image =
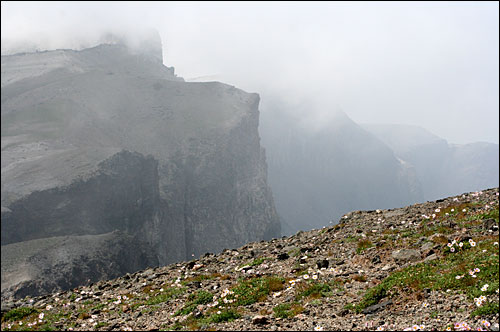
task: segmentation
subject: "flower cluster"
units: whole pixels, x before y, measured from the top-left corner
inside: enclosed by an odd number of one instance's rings
[[[457,251],[462,250],[468,249],[476,246],[476,242],[471,239],[469,239],[468,242],[459,242],[456,240],[452,240],[452,242],[448,243],[446,249],[450,252],[452,253]]]
[[[466,323],[468,322],[462,321],[464,322],[455,323],[454,325],[454,329],[460,331],[464,331],[473,329]],[[450,329],[451,331],[451,328]]]
[[[469,331],[474,329],[466,322],[464,321],[456,323],[455,323],[453,327],[453,330],[458,331]],[[486,321],[487,320],[482,320],[481,323],[482,326],[480,326],[476,329],[473,330],[482,331],[487,331],[482,327],[488,328],[491,326],[490,322]],[[452,327],[449,326],[445,329],[448,331],[452,331]]]
[[[478,277],[474,274],[480,272],[480,269],[478,268],[474,268],[474,270],[469,270],[469,275],[474,278]]]
[[[412,331],[423,330],[425,329],[425,325],[412,325],[414,326],[405,329],[402,331]]]
[[[475,304],[479,307],[482,306],[483,303],[486,302],[487,299],[486,298],[484,295],[482,295],[478,298],[474,298],[474,300]]]
[[[232,303],[236,300],[232,299],[228,299],[227,296],[230,295],[234,294],[234,292],[228,289],[224,289],[221,295],[221,299],[222,298],[224,303]]]

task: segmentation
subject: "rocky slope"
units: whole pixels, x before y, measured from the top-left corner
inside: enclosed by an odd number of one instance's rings
[[[153,37],[143,53],[117,42],[79,51],[62,50],[2,56],[1,144],[2,262],[2,298],[55,291],[137,270],[197,257],[207,251],[216,252],[248,242],[280,236],[280,226],[267,180],[266,162],[257,129],[259,120],[259,96],[219,82],[188,83],[174,74],[174,70],[162,64],[161,44],[155,46]],[[74,267],[88,263],[97,269],[82,268],[75,274]],[[88,249],[82,252],[73,249],[75,242]],[[108,240],[117,243],[110,248]]]
[[[46,296],[2,303],[2,330],[42,329],[87,330],[387,330],[464,330],[469,329],[498,330],[499,310],[499,253],[498,242],[499,204],[498,187],[392,210],[354,211],[343,216],[337,225],[268,241],[252,242],[235,249],[228,249],[217,255],[208,253],[201,258],[137,272],[117,279],[103,281]]]

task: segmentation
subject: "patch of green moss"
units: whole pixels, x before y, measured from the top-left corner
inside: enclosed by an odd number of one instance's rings
[[[23,318],[32,314],[35,314],[39,312],[38,310],[32,307],[21,307],[10,310],[2,316],[2,321],[15,321],[23,319]]]
[[[184,306],[184,307],[178,310],[175,314],[176,316],[181,315],[186,315],[194,311],[198,305],[211,303],[213,300],[213,294],[209,292],[204,290],[201,290],[197,292],[189,295],[188,300],[188,301]]]

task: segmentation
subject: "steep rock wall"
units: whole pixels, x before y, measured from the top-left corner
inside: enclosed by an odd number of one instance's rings
[[[138,255],[152,256],[143,263],[162,265],[254,241],[280,236],[280,226],[267,180],[265,155],[258,135],[259,97],[219,82],[187,83],[175,77],[161,64],[127,52],[122,45],[103,45],[78,52],[67,50],[42,53],[43,62],[38,64],[36,55],[30,54],[2,57],[2,69],[11,80],[2,82],[2,245],[15,245],[61,236],[98,236],[118,230],[133,238],[135,251],[125,251],[133,263]],[[102,260],[97,266],[103,266],[116,255],[101,255]],[[41,68],[46,63],[57,63],[53,69]],[[45,273],[58,270],[49,262]],[[14,75],[19,68],[23,68],[21,78]],[[13,283],[2,280],[2,294],[5,285]],[[106,277],[109,271],[98,274]]]

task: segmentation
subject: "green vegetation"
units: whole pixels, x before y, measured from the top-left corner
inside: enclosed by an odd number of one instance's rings
[[[18,308],[12,309],[2,316],[2,322],[5,321],[14,321],[23,319],[23,318],[32,314],[35,314],[39,312],[37,309],[30,307],[20,307]]]
[[[234,299],[235,306],[248,305],[258,302],[264,301],[270,293],[282,290],[284,286],[285,279],[280,277],[262,277],[258,278],[252,278],[242,281],[235,287],[231,290],[235,293],[228,296],[229,299]]]
[[[497,302],[491,302],[482,306],[475,310],[471,313],[471,316],[473,316],[494,315],[499,313],[499,303]]]
[[[242,264],[238,267],[241,268],[245,266],[251,266],[249,267],[257,266],[263,263],[264,261],[270,259],[266,257],[261,257],[254,259],[251,263]]]
[[[357,248],[356,251],[357,254],[361,254],[362,252],[368,248],[372,247],[375,245],[368,239],[360,239],[358,242]]]
[[[293,303],[286,303],[280,304],[273,308],[275,318],[276,317],[281,318],[285,318],[294,317],[294,316],[303,312],[304,308],[303,306],[298,303],[300,302],[295,302]]]
[[[213,299],[213,294],[209,292],[204,290],[201,290],[197,292],[189,295],[188,300],[188,301],[184,306],[182,309],[178,310],[175,314],[177,316],[182,315],[186,315],[192,312],[196,309],[197,305],[211,303]]]
[[[328,283],[324,283],[312,281],[308,281],[310,282],[300,284],[297,286],[297,290],[295,298],[298,300],[304,298],[310,297],[316,299],[322,297],[328,297],[333,295],[331,287]]]
[[[185,292],[187,290],[184,288],[174,287],[170,287],[165,289],[163,290],[165,291],[156,293],[155,296],[150,297],[145,303],[145,304],[149,305],[153,305],[169,301],[170,300]]]

